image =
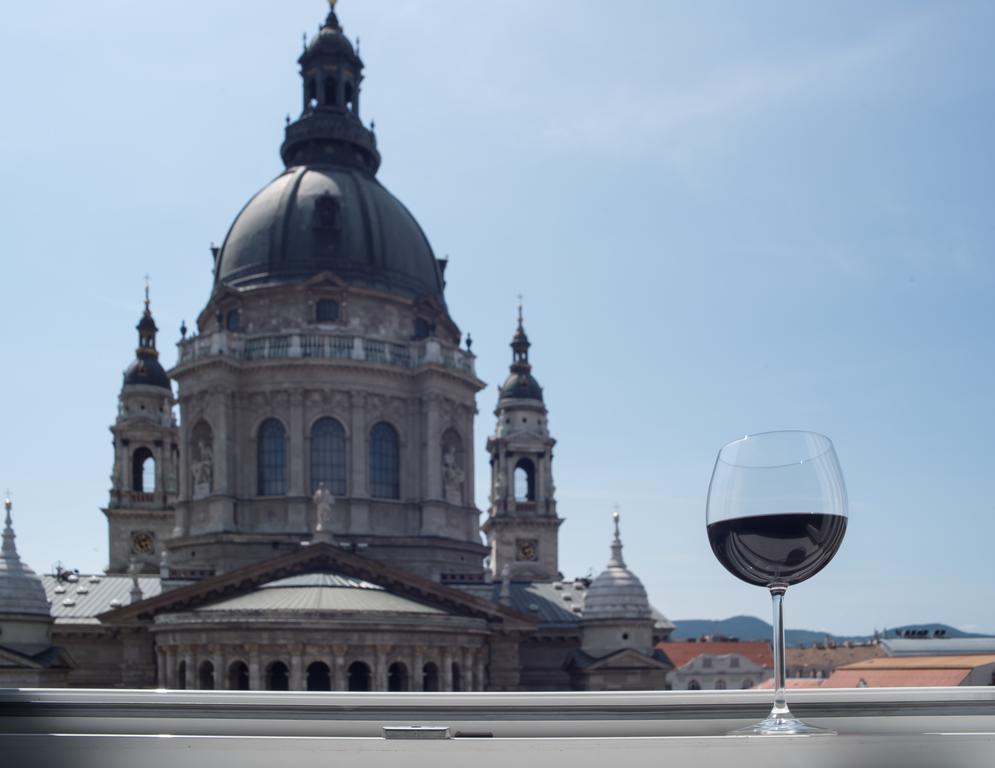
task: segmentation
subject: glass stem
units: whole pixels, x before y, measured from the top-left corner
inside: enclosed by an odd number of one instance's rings
[[[790,717],[791,715],[787,705],[785,692],[786,678],[785,663],[785,648],[783,614],[783,599],[788,586],[775,584],[769,587],[773,603],[772,623],[773,627],[774,681],[774,704],[770,717]]]

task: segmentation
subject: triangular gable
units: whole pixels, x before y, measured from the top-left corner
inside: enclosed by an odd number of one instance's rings
[[[57,668],[75,668],[76,664],[69,654],[60,646],[51,646],[36,654],[28,655],[0,645],[0,667],[11,667],[34,670],[39,670]]]
[[[38,670],[43,669],[43,666],[30,657],[13,650],[0,646],[0,667],[11,667],[34,670]]]
[[[568,667],[580,669],[587,673],[600,670],[623,669],[657,669],[670,670],[672,667],[664,661],[645,654],[633,649],[621,649],[605,656],[595,659],[586,654],[579,658],[574,658],[568,663]]]
[[[323,572],[335,573],[376,584],[395,594],[453,613],[482,619],[500,625],[507,630],[530,630],[539,624],[536,620],[515,610],[437,583],[325,543],[302,547],[297,551],[203,580],[99,615],[100,621],[109,624],[149,623],[159,613],[195,610],[200,607],[250,592],[267,583],[300,574]]]
[[[304,283],[309,289],[312,288],[327,286],[337,288],[344,288],[348,287],[348,283],[334,272],[328,270],[324,270],[310,278]]]

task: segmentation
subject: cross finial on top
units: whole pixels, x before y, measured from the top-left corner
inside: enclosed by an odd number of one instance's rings
[[[144,277],[145,283],[144,291],[145,293],[145,307],[147,311],[149,309],[150,299],[150,277],[147,273]]]
[[[517,293],[518,307],[518,320],[520,326],[523,322],[523,296],[521,292]]]

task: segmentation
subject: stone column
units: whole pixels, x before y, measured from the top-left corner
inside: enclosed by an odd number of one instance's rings
[[[304,680],[303,657],[303,646],[299,645],[294,645],[290,647],[291,655],[289,689],[292,691],[300,691],[305,690]]]
[[[183,659],[185,663],[185,688],[188,690],[196,690],[197,686],[196,661],[193,650],[190,646],[184,650]]]
[[[176,689],[177,685],[177,667],[178,663],[177,654],[177,650],[175,646],[171,645],[166,647],[165,652],[166,656],[165,667],[165,687],[169,689]]]
[[[425,649],[421,646],[416,646],[412,655],[412,665],[410,690],[415,691],[423,691],[423,679],[424,655]]]
[[[453,657],[450,650],[447,647],[443,652],[440,673],[440,690],[445,691],[452,691],[453,680],[452,673],[452,665]]]
[[[425,398],[427,402],[426,415],[426,433],[423,437],[426,448],[424,462],[426,474],[425,494],[428,499],[437,500],[443,499],[441,454],[442,450],[440,426],[440,396],[436,394],[430,394]]]
[[[157,687],[163,689],[167,687],[166,676],[167,678],[167,659],[165,650],[161,647],[156,646],[156,653],[157,675]]]
[[[467,691],[474,691],[474,686],[472,660],[472,651],[468,648],[462,650],[461,670],[462,682],[462,690]]]
[[[388,689],[386,656],[388,648],[382,645],[376,645],[374,651],[374,659],[373,682],[370,688],[375,691],[385,691]]]
[[[473,434],[473,412],[471,408],[463,422],[462,431],[465,461],[464,469],[464,506],[475,508],[475,442],[472,438]],[[476,529],[477,518],[474,514],[474,523],[470,538],[474,538],[479,535]]]
[[[213,494],[234,495],[231,481],[232,473],[232,461],[230,448],[233,441],[230,432],[233,421],[229,415],[231,396],[227,391],[218,389],[212,392],[214,419],[211,448],[213,457],[211,490]]]
[[[249,686],[250,690],[263,690],[263,685],[261,665],[261,657],[258,645],[253,644],[249,646]]]
[[[226,662],[226,658],[223,647],[219,645],[210,645],[211,655],[211,659],[214,669],[214,688],[217,690],[227,690],[227,676],[225,666]]]
[[[348,682],[345,664],[348,647],[343,645],[334,645],[332,648],[333,656],[332,673],[333,677],[332,684],[333,690],[342,691],[348,690]]]
[[[304,471],[305,461],[308,457],[304,457],[304,426],[303,395],[300,390],[292,390],[289,396],[289,433],[288,437],[289,445],[288,458],[289,472],[288,495],[292,497],[300,497],[305,495]]]
[[[132,490],[132,477],[130,472],[131,456],[130,456],[132,448],[129,440],[125,439],[118,439],[119,455],[119,465],[118,474],[119,478],[118,487],[122,492],[122,502],[126,494]]]
[[[486,672],[485,657],[487,649],[483,647],[477,650],[475,658],[475,674],[476,690],[483,691],[487,689]]]
[[[154,498],[157,503],[162,503],[166,498],[165,479],[164,442],[162,439],[156,439],[153,444],[153,452],[155,463],[155,479]]]
[[[367,460],[366,407],[366,398],[364,392],[354,391],[350,393],[351,399],[351,434],[352,452],[350,464],[351,470],[351,496],[356,497],[368,497],[369,493],[367,478]]]

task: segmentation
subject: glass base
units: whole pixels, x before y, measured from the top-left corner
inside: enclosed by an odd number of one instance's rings
[[[796,718],[789,712],[775,714],[773,713],[763,720],[750,726],[729,732],[729,735],[792,735],[833,736],[838,735],[836,731],[810,725]]]

